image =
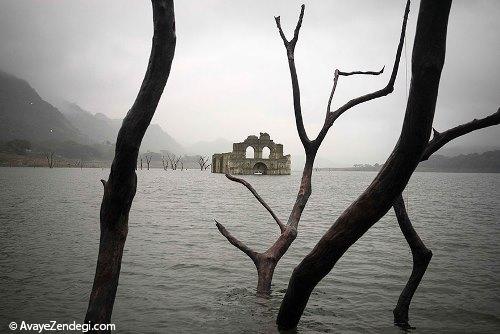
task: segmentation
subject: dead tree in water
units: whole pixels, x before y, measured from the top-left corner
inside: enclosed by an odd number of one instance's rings
[[[141,142],[154,114],[168,78],[174,54],[176,41],[175,30],[174,5],[172,0],[152,0],[154,32],[150,57],[146,73],[139,92],[133,105],[124,119],[117,138],[114,159],[112,164],[108,181],[101,180],[104,186],[104,194],[101,206],[100,217],[100,234],[99,251],[95,276],[85,319],[85,323],[110,323],[119,277],[123,250],[128,231],[128,220],[130,208],[136,192],[137,180],[135,168]]]
[[[152,157],[153,156],[150,156],[146,155],[145,158],[146,158],[147,170],[150,170],[150,165]]]
[[[209,163],[208,165],[209,159],[209,158],[205,156],[200,156],[198,162],[201,171],[206,170],[210,165]]]
[[[79,159],[81,160],[77,160],[75,163],[75,167],[80,167],[80,169],[83,169],[83,159]]]
[[[432,257],[432,251],[427,248],[413,227],[406,210],[402,193],[393,204],[393,207],[401,230],[412,252],[413,266],[409,280],[401,293],[396,306],[393,311],[395,324],[406,329],[410,328],[408,315],[410,303],[415,292],[418,287]],[[456,138],[476,130],[500,124],[500,108],[497,112],[485,118],[479,120],[475,119],[468,123],[457,126],[441,133],[435,130],[433,131],[434,135],[427,145],[422,156],[421,161],[425,161],[433,154],[450,141]]]
[[[315,139],[311,141],[307,136],[303,121],[300,99],[300,92],[294,58],[294,52],[303,18],[305,6],[302,5],[300,15],[295,29],[293,38],[289,41],[282,30],[279,17],[275,17],[277,28],[285,46],[291,78],[294,110],[297,131],[304,148],[306,156],[306,160],[302,175],[299,191],[286,225],[282,222],[248,182],[230,175],[225,174],[229,180],[243,184],[269,212],[280,228],[280,236],[269,249],[262,253],[253,250],[231,235],[223,225],[216,221],[216,225],[222,235],[233,245],[249,256],[256,266],[258,275],[257,294],[269,295],[274,271],[278,262],[296,238],[300,218],[312,191],[311,182],[314,161],[318,150],[332,125],[343,113],[359,104],[388,95],[393,91],[403,46],[409,9],[409,2],[405,10],[399,41],[391,74],[388,83],[381,89],[353,99],[334,111],[331,110],[331,103],[340,76],[363,75],[379,75],[383,73],[384,67],[379,71],[360,71],[346,72],[335,69],[333,85],[327,104],[324,125]]]
[[[45,155],[47,162],[49,168],[53,168],[54,164],[54,152],[49,152],[45,153]]]
[[[177,166],[182,157],[182,156],[177,157],[175,154],[167,154],[167,157],[169,161],[173,171],[177,169]]]
[[[166,161],[164,156],[162,156],[162,161],[163,169],[166,170],[168,169],[168,161]]]
[[[314,248],[300,263],[293,272],[277,318],[277,324],[280,329],[292,329],[296,327],[305,308],[308,300],[315,287],[331,270],[344,253],[374,224],[387,213],[398,196],[402,193],[419,162],[426,147],[431,133],[441,73],[445,58],[447,27],[451,0],[436,1],[432,0],[421,0],[412,57],[412,76],[405,116],[400,137],[392,153],[375,178],[365,191],[345,210],[319,241]]]

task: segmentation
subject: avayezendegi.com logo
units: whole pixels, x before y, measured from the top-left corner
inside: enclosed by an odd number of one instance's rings
[[[50,321],[46,323],[29,323],[25,321],[21,321],[20,323],[14,322],[10,322],[8,326],[10,330],[15,331],[21,331],[36,332],[41,333],[45,331],[76,331],[84,333],[91,331],[111,331],[116,329],[115,324],[92,324],[88,323],[84,324],[74,322],[72,323],[59,323],[56,321]]]

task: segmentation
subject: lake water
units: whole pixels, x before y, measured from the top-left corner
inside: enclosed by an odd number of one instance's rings
[[[271,299],[255,297],[256,271],[249,258],[231,245],[219,233],[214,224],[214,218],[222,222],[233,235],[257,250],[265,250],[278,235],[278,227],[269,215],[243,186],[229,181],[223,175],[197,171],[138,170],[138,189],[132,208],[119,285],[112,320],[120,333],[275,333],[274,320],[291,272],[343,210],[359,195],[375,176],[373,172],[314,172],[313,191],[299,227],[299,235],[276,269]],[[7,326],[10,321],[45,322],[52,320],[66,323],[83,321],[93,280],[99,237],[98,216],[102,193],[101,178],[106,178],[110,170],[88,169],[0,168],[0,332],[8,332]],[[415,333],[500,333],[500,247],[500,174],[471,174],[415,173],[406,194],[410,216],[418,232],[434,256],[410,309],[410,323],[416,327]],[[392,310],[411,270],[411,256],[392,210],[352,247],[314,291],[298,329],[298,333],[400,333],[393,325]],[[300,174],[294,173],[288,177],[252,176],[246,177],[282,219],[286,220],[298,189]]]

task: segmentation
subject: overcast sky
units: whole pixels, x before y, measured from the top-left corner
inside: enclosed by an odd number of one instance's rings
[[[267,131],[275,141],[285,144],[285,153],[302,154],[302,149],[294,124],[290,79],[285,50],[276,28],[273,16],[280,15],[285,34],[291,37],[300,9],[300,1],[180,0],[175,2],[177,37],[177,47],[170,77],[153,121],[159,124],[182,144],[187,145],[198,141],[225,138],[231,141],[242,141],[247,135]],[[0,5],[0,68],[27,80],[46,99],[60,98],[73,102],[94,113],[100,112],[114,118],[123,118],[134,100],[146,69],[152,34],[152,12],[150,1],[46,0],[41,1],[1,0]],[[398,40],[405,1],[338,1],[305,1],[306,11],[295,55],[301,89],[304,119],[309,136],[314,138],[322,124],[335,67],[347,71],[356,69],[377,70],[383,66],[392,67]],[[434,124],[439,131],[493,113],[500,105],[500,0],[477,1],[455,0],[449,22],[447,52]],[[352,109],[341,117],[331,129],[320,151],[320,157],[333,161],[335,165],[383,162],[395,145],[402,123],[406,101],[405,59],[403,55],[394,94]],[[340,78],[334,103],[337,107],[352,98],[386,85],[390,71],[378,77]],[[499,146],[500,126],[476,132],[456,141],[454,145],[474,145]],[[411,8],[407,37],[408,74],[419,2],[414,0]]]

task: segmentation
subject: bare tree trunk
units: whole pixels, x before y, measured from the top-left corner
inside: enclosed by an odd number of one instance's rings
[[[405,10],[399,42],[392,71],[388,82],[383,88],[365,95],[360,96],[349,101],[336,110],[331,111],[331,104],[340,76],[365,75],[381,75],[385,69],[378,71],[360,71],[346,72],[335,70],[333,85],[327,105],[324,124],[315,140],[310,140],[307,135],[302,118],[302,110],[300,100],[300,89],[295,64],[294,50],[297,42],[306,6],[302,5],[292,40],[287,39],[281,27],[280,17],[275,17],[277,27],[285,47],[291,78],[295,120],[298,134],[305,150],[306,160],[302,175],[300,186],[297,196],[286,225],[281,221],[247,181],[225,174],[228,179],[245,185],[272,216],[279,226],[281,234],[271,247],[263,253],[259,253],[249,248],[230,234],[220,223],[216,222],[218,229],[228,240],[232,244],[248,255],[256,265],[258,277],[257,290],[258,294],[269,294],[274,270],[279,261],[296,238],[298,227],[302,213],[312,192],[311,183],[314,162],[317,152],[329,130],[337,119],[345,112],[359,104],[373,100],[390,94],[393,90],[403,46],[409,9],[409,1]]]
[[[418,164],[430,137],[441,73],[445,56],[447,26],[451,0],[436,1],[432,0],[421,0],[412,59],[412,77],[403,128],[398,142],[389,158],[374,180],[358,199],[347,208],[311,251],[294,270],[278,314],[277,321],[279,329],[291,329],[296,327],[305,308],[310,295],[315,287],[331,270],[344,253],[374,224],[387,213],[396,198],[401,194]]]
[[[406,329],[411,328],[408,315],[410,303],[415,292],[419,285],[429,263],[432,257],[432,252],[426,248],[424,244],[414,229],[408,216],[402,195],[395,200],[393,206],[399,225],[404,236],[411,249],[413,261],[413,268],[409,279],[398,300],[396,307],[393,312],[395,325],[399,326]],[[460,136],[467,134],[476,130],[500,124],[500,107],[497,112],[482,119],[475,119],[471,122],[460,125],[441,133],[434,129],[434,134],[433,138],[428,144],[422,155],[421,161],[425,161],[433,154],[450,141]]]
[[[393,205],[394,210],[401,230],[405,238],[411,249],[413,261],[413,267],[411,275],[398,300],[398,303],[393,311],[394,315],[394,323],[399,326],[407,329],[411,327],[408,322],[408,313],[410,304],[413,296],[420,283],[425,272],[432,257],[432,251],[428,249],[422,241],[413,227],[407,213],[402,195],[398,196]]]
[[[115,155],[107,182],[103,180],[104,192],[100,214],[100,236],[99,251],[95,276],[84,323],[110,323],[119,277],[123,250],[128,231],[128,220],[130,208],[136,191],[137,179],[135,168],[141,142],[153,116],[169,75],[176,43],[174,9],[173,0],[152,0],[154,32],[152,47],[147,70],[139,92],[134,104],[125,117],[117,137]]]
[[[166,170],[168,169],[168,160],[166,163],[165,158],[166,157],[162,156],[162,161],[163,169]]]
[[[209,161],[209,158],[205,156],[200,156],[198,162],[200,166],[200,170],[202,171],[207,169],[209,165],[207,165]]]
[[[181,158],[181,156],[180,156],[177,158],[175,154],[167,154],[167,157],[170,162],[173,171],[177,169],[177,165],[179,162]]]
[[[54,164],[54,152],[50,152],[45,154],[47,161],[48,166],[50,169],[53,168]]]
[[[271,289],[271,285],[274,272],[277,262],[275,259],[275,256],[268,256],[265,254],[263,254],[258,257],[258,260],[256,264],[258,280],[257,285],[257,294],[265,296],[269,295]]]

